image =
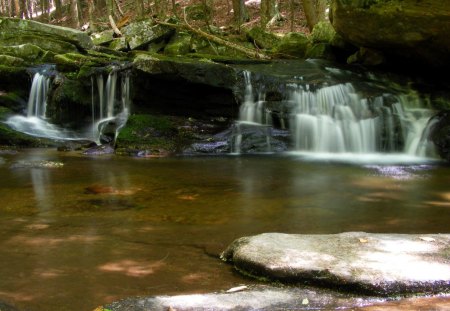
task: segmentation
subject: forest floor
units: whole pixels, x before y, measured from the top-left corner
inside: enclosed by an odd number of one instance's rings
[[[289,0],[278,0],[278,10],[281,17],[267,26],[267,30],[274,33],[301,32],[307,34],[309,33],[306,20],[300,0],[294,0],[294,13],[292,17]],[[213,0],[214,6],[212,14],[212,25],[220,28],[228,32],[236,31],[233,19],[232,0]],[[135,0],[119,0],[117,2],[124,15],[118,14],[116,23],[119,25],[122,19],[125,23],[138,19],[136,15]],[[259,26],[260,20],[260,14],[259,10],[260,4],[260,0],[246,0],[245,2],[249,17],[249,20],[242,25],[242,28],[250,28],[254,26]],[[183,13],[186,7],[203,3],[203,0],[176,0],[176,10],[178,18],[183,19]],[[98,23],[95,27],[99,30],[110,28],[108,18],[104,12],[96,12]],[[72,24],[68,15],[66,15],[60,19],[52,19],[50,23],[68,27]],[[153,1],[144,1],[145,9],[145,14],[144,18],[150,18],[154,16]],[[197,27],[202,27],[206,26],[205,20],[188,20],[189,23]],[[82,15],[84,20],[83,24],[87,23],[88,12],[85,8]],[[169,4],[168,15],[173,15],[173,10]]]

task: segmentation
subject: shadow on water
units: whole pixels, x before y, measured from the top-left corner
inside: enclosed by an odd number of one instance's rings
[[[354,164],[301,158],[297,155],[205,157],[154,159],[134,159],[109,156],[94,158],[45,150],[34,150],[10,155],[3,155],[0,164],[0,195],[2,199],[0,226],[0,300],[26,310],[88,310],[102,304],[130,296],[206,292],[224,290],[238,285],[256,283],[235,273],[231,267],[218,259],[219,253],[236,238],[265,232],[304,233],[335,233],[349,231],[412,233],[448,233],[450,199],[449,178],[450,168],[439,163]],[[64,165],[52,166],[15,165],[32,161],[51,161]]]

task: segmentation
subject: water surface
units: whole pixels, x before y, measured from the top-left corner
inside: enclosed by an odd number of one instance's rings
[[[440,163],[408,160],[348,163],[325,158],[318,160],[296,154],[283,155],[167,158],[161,159],[136,159],[112,156],[90,157],[47,150],[29,150],[13,155],[0,155],[0,300],[26,310],[90,310],[102,304],[130,296],[210,292],[255,282],[236,274],[231,267],[218,259],[218,254],[237,237],[265,232],[303,233],[337,233],[347,231],[410,233],[450,233],[450,168]],[[63,166],[37,168],[35,164],[44,161],[63,162]]]

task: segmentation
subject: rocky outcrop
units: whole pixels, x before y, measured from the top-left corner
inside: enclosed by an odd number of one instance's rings
[[[369,49],[370,53],[365,53],[372,58],[375,50],[384,54],[390,64],[400,63],[404,64],[430,66],[437,68],[450,66],[450,37],[448,33],[450,26],[450,8],[446,1],[438,0],[367,0],[363,1],[357,0],[332,0],[331,21],[338,34],[350,43],[361,48]],[[358,61],[364,62],[364,53],[360,53]],[[381,59],[378,55],[374,64],[378,64]],[[370,63],[369,59],[366,63]]]
[[[275,233],[268,233],[250,237],[241,238],[233,242],[222,255],[222,259],[233,262],[236,268],[248,274],[288,282],[324,285],[344,289],[385,296],[409,293],[437,293],[450,291],[450,266],[449,262],[450,240],[449,234],[418,235],[388,234],[372,234],[361,232],[351,232],[333,235],[294,235]]]

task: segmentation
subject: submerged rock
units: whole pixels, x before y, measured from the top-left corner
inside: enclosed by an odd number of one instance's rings
[[[179,311],[206,310],[226,310],[230,311],[253,310],[263,311],[282,310],[330,310],[359,307],[372,304],[377,300],[373,298],[368,298],[362,299],[354,297],[350,297],[337,293],[331,293],[324,290],[318,290],[294,288],[284,288],[269,286],[259,286],[252,288],[247,288],[241,291],[236,292],[230,291],[230,292],[202,294],[171,296],[160,296],[144,298],[131,298],[109,304],[102,308],[114,311],[124,310],[137,311],[151,310],[154,311],[160,311],[175,310]]]
[[[415,235],[397,234],[373,234],[361,232],[351,232],[332,235],[304,235],[269,233],[249,237],[245,237],[235,240],[222,255],[223,260],[232,261],[237,269],[251,275],[265,277],[286,282],[318,284],[366,293],[387,296],[409,293],[437,293],[450,291],[450,234]]]

